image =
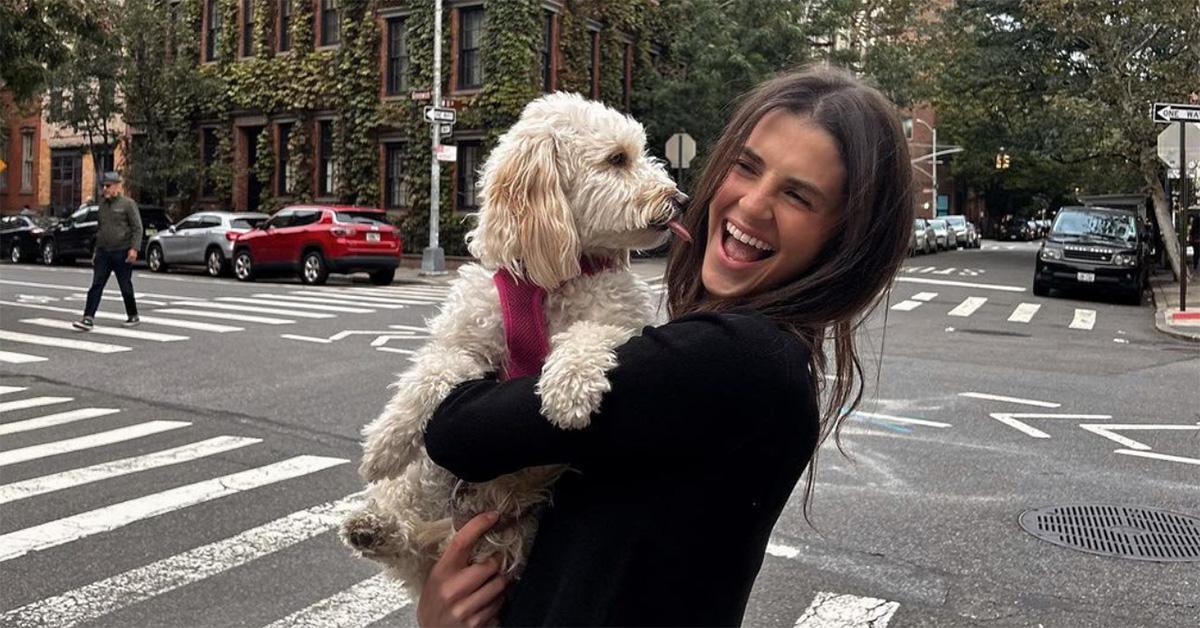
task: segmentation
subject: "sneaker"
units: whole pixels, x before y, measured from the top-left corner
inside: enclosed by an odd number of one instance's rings
[[[93,319],[89,317],[85,317],[80,320],[72,323],[72,326],[77,329],[83,331],[89,331],[93,329],[94,325]]]
[[[140,318],[137,316],[133,316],[123,323],[122,322],[122,326],[127,328],[134,327],[140,324]]]

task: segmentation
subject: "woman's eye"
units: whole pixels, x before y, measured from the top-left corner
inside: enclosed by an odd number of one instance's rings
[[[623,167],[627,162],[627,156],[622,152],[618,152],[610,155],[606,160],[609,165],[616,167]]]
[[[811,209],[811,205],[806,198],[795,192],[788,191],[787,195],[789,198],[807,208]]]
[[[735,167],[741,171],[748,173],[753,173],[754,170],[750,163],[743,160],[737,160],[735,163]]]

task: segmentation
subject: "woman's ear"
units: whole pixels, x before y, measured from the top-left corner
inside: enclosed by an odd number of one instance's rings
[[[469,235],[469,249],[487,265],[501,266],[548,290],[579,274],[579,243],[572,214],[563,190],[554,138],[538,135],[503,139],[486,162],[482,179],[482,204],[478,225]]]

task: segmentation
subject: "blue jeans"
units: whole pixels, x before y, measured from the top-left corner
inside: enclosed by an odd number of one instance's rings
[[[103,249],[97,248],[94,256],[92,284],[88,292],[84,316],[88,318],[93,318],[98,310],[102,295],[110,274],[115,273],[123,299],[127,316],[131,318],[138,315],[132,282],[132,265],[126,258],[128,249]]]

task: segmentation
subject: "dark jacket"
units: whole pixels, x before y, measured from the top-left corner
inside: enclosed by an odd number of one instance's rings
[[[139,250],[143,237],[143,227],[137,203],[122,195],[110,199],[106,197],[99,202],[99,225],[95,245],[97,249],[114,250],[125,250],[132,249]]]
[[[774,525],[812,455],[819,433],[819,412],[806,349],[799,340],[759,314],[747,312],[690,315],[644,333],[617,349],[618,365],[609,373],[612,386],[586,430],[559,430],[541,416],[535,377],[475,380],[458,386],[436,411],[426,429],[426,448],[433,461],[468,481],[483,481],[530,466],[566,463],[572,468],[555,485],[522,578],[512,585],[500,620],[503,625],[590,626],[739,625]]]

